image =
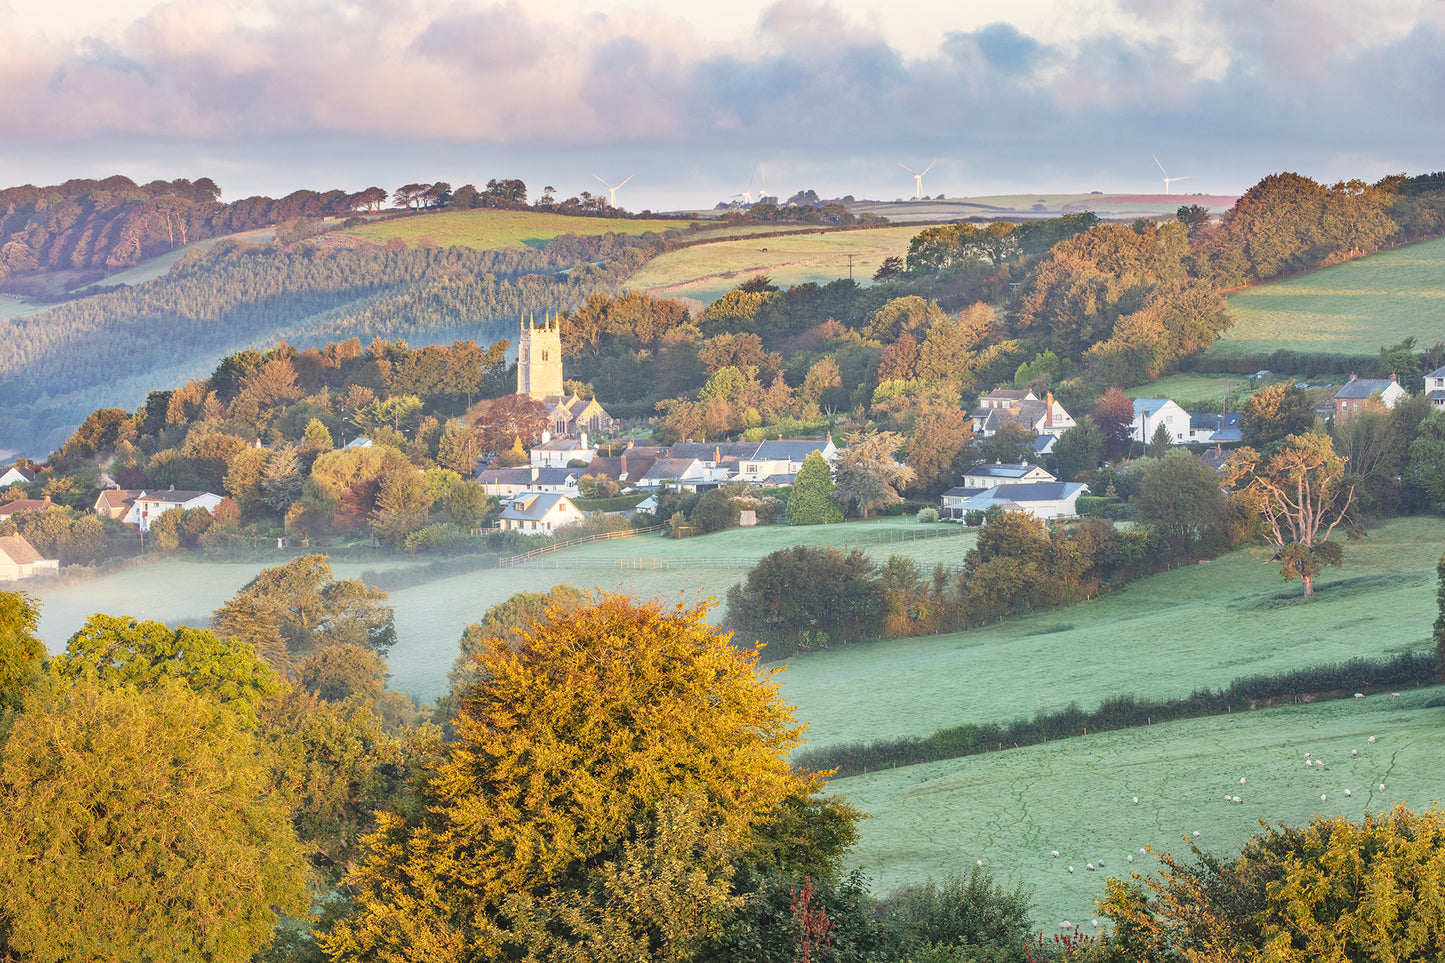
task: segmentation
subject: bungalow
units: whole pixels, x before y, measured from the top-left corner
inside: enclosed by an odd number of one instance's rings
[[[48,572],[59,572],[59,561],[54,559],[43,559],[38,552],[23,536],[17,535],[0,536],[0,581],[13,581],[36,576]]]
[[[28,484],[36,480],[37,474],[34,470],[24,465],[17,464],[7,467],[0,475],[0,489],[15,484]]]
[[[1134,416],[1131,428],[1131,438],[1146,444],[1152,441],[1161,424],[1165,426],[1174,445],[1190,440],[1190,415],[1172,400],[1160,398],[1134,398]]]
[[[1189,441],[1215,444],[1242,441],[1242,415],[1238,412],[1221,413],[1197,412],[1190,415]]]
[[[10,518],[14,514],[26,511],[49,509],[53,504],[48,495],[40,499],[19,499],[0,505],[0,521]]]
[[[499,527],[505,530],[552,534],[561,526],[582,520],[585,516],[565,495],[545,493],[527,493],[513,497],[508,501],[499,518]]]
[[[1053,475],[1039,465],[1033,465],[1026,462],[1016,463],[1003,463],[997,461],[992,464],[982,464],[975,466],[964,473],[961,478],[964,487],[985,489],[1007,484],[1045,482],[1058,481]]]
[[[1425,376],[1425,393],[1434,408],[1445,408],[1445,366],[1431,372]]]
[[[961,521],[969,511],[987,511],[997,508],[1008,511],[1022,511],[1044,520],[1073,517],[1077,515],[1076,500],[1088,486],[1074,482],[1045,481],[1039,482],[1003,484],[981,489],[954,488],[942,496],[940,516],[946,520]]]
[[[1334,414],[1336,421],[1341,421],[1354,415],[1365,409],[1369,399],[1377,393],[1385,408],[1392,408],[1409,394],[1398,383],[1395,375],[1391,374],[1388,379],[1361,379],[1352,373],[1348,381],[1334,397]],[[1427,379],[1427,392],[1431,382]]]
[[[695,457],[664,457],[656,460],[644,475],[636,481],[634,488],[658,488],[666,484],[689,491],[707,490],[718,487],[729,480],[727,467],[716,460],[705,460]]]
[[[1074,419],[1054,398],[1050,391],[1042,402],[1030,390],[998,389],[980,398],[979,405],[971,414],[974,433],[982,437],[992,437],[1007,424],[1017,424],[1037,435],[1058,435],[1075,425]]]
[[[204,508],[212,513],[225,500],[224,496],[198,491],[178,491],[173,489],[138,494],[122,519],[124,523],[137,526],[142,531],[148,531],[153,521],[166,511],[177,508],[184,509]]]
[[[122,519],[128,513],[137,497],[144,494],[144,490],[129,490],[115,488],[102,491],[93,506],[94,513],[103,518],[118,520]]]

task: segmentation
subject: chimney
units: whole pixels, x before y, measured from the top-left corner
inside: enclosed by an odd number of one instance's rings
[[[1397,376],[1395,373],[1391,373],[1389,377],[1389,381],[1393,383],[1393,382],[1397,382]]]
[[[1047,391],[1045,401],[1046,409],[1045,420],[1044,424],[1047,429],[1053,427],[1053,414],[1054,398],[1051,391]]]
[[[552,437],[550,430],[546,430],[544,429],[541,436],[541,440],[543,444],[550,442]]]
[[[585,431],[580,433],[580,443],[583,448],[588,447],[588,436]]]
[[[1349,382],[1353,382],[1357,380],[1357,373],[1351,372],[1348,379]]]
[[[620,467],[619,480],[625,481],[628,477],[627,460],[626,450],[624,450],[620,457]]]

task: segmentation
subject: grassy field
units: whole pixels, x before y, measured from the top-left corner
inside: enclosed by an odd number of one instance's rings
[[[470,572],[392,591],[390,597],[395,613],[399,641],[390,654],[391,686],[427,702],[446,690],[446,674],[456,656],[457,643],[466,624],[479,620],[490,606],[520,591],[543,591],[559,583],[679,601],[695,602],[724,596],[728,588],[746,577],[745,568],[636,571],[613,569],[499,569]],[[58,651],[91,613],[125,614],[172,623],[205,623],[209,615],[264,567],[282,563],[281,557],[269,562],[229,563],[171,559],[82,583],[42,591],[41,637],[52,652]],[[921,527],[910,518],[803,528],[776,526],[734,530],[682,541],[651,536],[597,543],[563,553],[567,557],[679,559],[705,555],[758,558],[789,543],[841,544],[870,533],[918,531]],[[880,561],[895,553],[911,556],[928,572],[937,561],[958,565],[974,537],[970,534],[952,538],[879,545],[867,549]],[[338,561],[332,564],[337,578],[359,577],[364,571],[425,565],[428,560],[378,558],[373,561]],[[719,607],[711,613],[715,622],[723,614]]]
[[[541,247],[559,235],[570,233],[585,236],[613,233],[634,235],[654,231],[687,228],[687,220],[582,217],[540,212],[483,209],[429,213],[378,221],[352,228],[337,230],[338,234],[380,242],[399,237],[411,246],[421,238],[430,236],[443,246],[461,246],[484,250],[530,247]]]
[[[1162,377],[1147,384],[1124,390],[1129,398],[1170,398],[1177,401],[1222,400],[1227,390],[1231,412],[1239,410],[1245,400],[1253,391],[1247,378],[1237,375],[1184,373]]]
[[[1035,923],[1049,933],[1060,920],[1089,923],[1107,876],[1149,871],[1154,860],[1138,852],[1146,846],[1188,857],[1185,837],[1199,831],[1199,846],[1222,855],[1233,853],[1265,823],[1305,825],[1312,815],[1361,817],[1366,811],[1382,812],[1401,801],[1420,811],[1445,796],[1438,763],[1445,746],[1445,709],[1423,707],[1445,691],[1438,688],[1388,696],[1285,707],[1120,731],[976,757],[904,768],[836,781],[828,786],[868,814],[852,862],[867,868],[876,893],[968,868],[979,859],[1010,887],[1017,881],[1035,892]],[[1322,768],[1304,766],[1305,751],[1328,763]],[[1240,796],[1241,804],[1224,803],[1225,794]]]
[[[655,257],[627,282],[630,289],[647,290],[660,296],[691,298],[706,305],[755,274],[766,273],[781,287],[811,282],[823,284],[849,276],[848,253],[854,254],[852,276],[860,282],[868,282],[887,256],[905,256],[910,242],[917,232],[916,227],[893,227],[885,228],[713,242],[679,249]]]
[[[1305,352],[1372,354],[1409,336],[1418,338],[1422,346],[1435,344],[1445,336],[1445,238],[1415,244],[1274,283],[1249,288],[1230,295],[1227,303],[1237,322],[1208,352],[1217,355],[1269,352],[1282,348]]]
[[[794,658],[782,675],[784,697],[810,725],[807,738],[813,746],[928,733],[964,722],[1005,721],[1076,702],[1091,709],[1110,696],[1129,693],[1156,698],[1183,696],[1199,686],[1220,687],[1240,676],[1274,673],[1352,658],[1428,649],[1436,611],[1434,569],[1445,541],[1445,521],[1415,518],[1391,521],[1345,549],[1345,568],[1325,570],[1315,600],[1303,602],[1299,583],[1285,584],[1263,550],[1245,551],[1201,565],[1187,566],[1135,583],[1091,603],[1010,620],[991,628],[925,638],[874,642]]]
[[[1208,195],[1119,194],[1077,193],[1073,194],[1030,194],[908,200],[889,202],[865,202],[849,206],[854,213],[869,212],[898,221],[948,220],[975,216],[1003,216],[1056,217],[1062,213],[1091,210],[1103,217],[1173,216],[1181,205],[1197,204],[1217,213],[1231,208],[1237,198],[1230,196]]]

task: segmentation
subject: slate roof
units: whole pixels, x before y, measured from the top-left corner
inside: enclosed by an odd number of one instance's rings
[[[541,520],[561,502],[570,502],[566,495],[550,493],[525,493],[511,497],[500,515],[500,519],[513,520]],[[519,504],[522,508],[515,508]]]
[[[1086,487],[1083,483],[1055,481],[999,485],[991,490],[995,499],[1005,499],[1020,502],[1034,502],[1062,500],[1077,492],[1083,491]]]
[[[163,491],[147,492],[137,495],[135,500],[139,501],[163,503],[183,504],[210,493],[199,491],[164,490]]]
[[[0,506],[0,518],[7,518],[16,513],[32,510],[44,510],[55,505],[47,498],[41,499],[19,499]]]
[[[1368,399],[1372,394],[1382,393],[1397,382],[1387,379],[1366,379],[1358,378],[1346,383],[1334,397],[1338,399]]]
[[[1006,463],[984,464],[973,467],[964,473],[964,476],[1019,479],[1031,472],[1043,470],[1041,466],[1025,462],[1023,463]]]
[[[1426,377],[1433,378],[1445,378],[1445,366],[1443,366],[1427,374]]]
[[[1151,417],[1166,406],[1172,403],[1172,399],[1164,398],[1139,398],[1133,400],[1134,408],[1134,416],[1136,420],[1143,416]]]
[[[532,481],[532,471],[530,467],[514,467],[512,468],[488,469],[479,470],[475,476],[477,481],[484,484],[497,484],[526,485]]]
[[[1238,412],[1230,412],[1222,415],[1218,413],[1203,412],[1199,413],[1190,413],[1190,428],[1196,430],[1207,430],[1216,431],[1241,428],[1242,414]]]
[[[20,475],[27,483],[35,481],[37,474],[35,471],[24,465],[16,464],[16,465],[0,468],[0,475],[8,474],[11,470]]]
[[[662,480],[680,478],[700,459],[696,457],[669,457],[657,459],[641,479],[650,480]]]
[[[757,453],[751,457],[759,461],[780,461],[784,460],[800,463],[806,459],[807,455],[815,451],[821,451],[827,447],[831,439],[803,439],[764,441],[759,445]]]

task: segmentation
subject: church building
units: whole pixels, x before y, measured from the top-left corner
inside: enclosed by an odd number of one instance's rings
[[[546,406],[552,435],[567,436],[587,432],[598,436],[616,430],[616,423],[595,399],[586,399],[564,393],[563,383],[560,323],[556,318],[546,319],[539,328],[530,317],[520,328],[517,368],[517,393],[538,400]]]

